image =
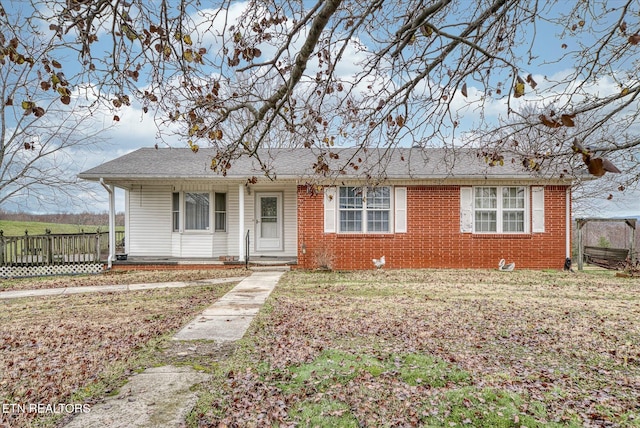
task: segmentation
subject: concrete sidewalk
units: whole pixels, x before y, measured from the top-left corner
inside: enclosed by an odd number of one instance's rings
[[[118,428],[123,427],[150,428],[183,427],[185,418],[197,400],[197,394],[191,390],[193,386],[209,379],[210,375],[185,367],[165,366],[148,369],[141,373],[130,378],[127,384],[121,388],[119,395],[107,398],[104,402],[94,405],[89,413],[78,414],[65,428]],[[175,335],[172,340],[179,341],[205,340],[221,343],[232,342],[241,338],[285,271],[267,271],[256,271],[250,276],[245,278],[231,290]]]
[[[175,335],[173,340],[198,340],[235,341],[241,339],[248,327],[276,285],[283,272],[273,271],[257,271],[245,279],[206,310],[198,317],[186,326]]]
[[[177,288],[234,282],[238,282],[243,280],[248,277],[230,277],[228,278],[221,278],[183,282],[147,283],[123,285],[112,285],[69,287],[44,289],[22,290],[17,290],[0,292],[0,300],[5,299],[13,299],[38,296],[56,296],[70,294],[105,292],[134,291],[163,288]]]

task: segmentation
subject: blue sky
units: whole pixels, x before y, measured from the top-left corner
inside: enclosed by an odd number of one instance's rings
[[[176,147],[186,147],[186,141],[173,137],[160,142],[157,137],[157,131],[152,115],[143,115],[140,106],[133,102],[131,107],[123,108],[119,113],[120,120],[105,136],[107,142],[89,150],[79,151],[73,155],[76,160],[77,173],[141,147],[150,147],[156,144],[162,146],[166,144]],[[564,42],[569,44],[576,39],[567,38],[560,41],[557,36],[557,30],[540,26],[537,33],[537,39],[533,49],[541,55],[537,60],[538,64],[526,65],[521,70],[522,74],[532,73],[540,84],[545,76],[550,76],[571,67],[572,63],[564,62],[542,65],[546,58],[555,58],[564,51],[561,46]],[[600,199],[594,204],[600,208],[599,216],[626,216],[640,214],[640,198],[637,194],[631,193],[626,195],[616,194],[612,200]],[[106,211],[108,207],[105,190],[97,184],[90,194],[81,195],[88,203],[85,209],[101,212]],[[504,110],[504,100],[487,104],[484,114],[493,115]],[[475,113],[468,108],[463,119],[466,126],[473,126]],[[117,191],[117,211],[124,211],[123,191]],[[616,90],[612,82],[603,82],[602,91],[612,91]],[[58,211],[66,212],[71,205],[61,201]],[[480,92],[475,92],[470,81],[469,98],[480,96]],[[106,113],[101,120],[108,122],[112,119],[112,113]],[[8,205],[2,209],[13,210],[15,206]],[[581,35],[582,41],[587,41],[589,35]],[[463,104],[466,100],[460,99],[460,106],[464,112]],[[238,7],[239,1],[233,5]],[[522,99],[528,99],[528,94]],[[74,211],[82,208],[73,208]],[[27,206],[33,206],[27,202]]]

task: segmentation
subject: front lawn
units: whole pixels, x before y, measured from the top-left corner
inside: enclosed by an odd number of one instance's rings
[[[77,275],[73,276],[65,275],[20,278],[0,279],[0,292],[5,291],[42,289],[72,287],[150,283],[169,282],[192,282],[204,279],[239,277],[247,276],[251,273],[241,267],[231,269],[172,270],[128,271],[114,270],[92,275]]]
[[[23,411],[31,406],[79,405],[90,406],[106,394],[115,394],[127,377],[152,365],[161,364],[157,359],[169,337],[233,287],[234,283],[128,292],[62,295],[58,297],[34,297],[10,300],[0,300],[0,403],[3,407],[0,416],[0,427],[9,426],[13,427],[51,425],[60,418],[52,417],[52,411],[35,412]],[[170,279],[188,280],[194,276],[162,275],[158,273],[152,277],[166,281]],[[111,283],[141,277],[135,274],[131,276],[123,275],[112,279]],[[15,280],[25,288],[32,279]],[[56,277],[55,282],[66,283],[64,277]],[[101,277],[85,277],[90,281]],[[209,272],[208,277],[216,276]]]
[[[328,273],[291,272],[285,275],[248,333],[227,362],[216,373],[188,420],[192,426],[310,426],[343,427],[374,426],[462,426],[484,427],[587,426],[640,426],[640,284],[637,279],[615,278],[611,273],[515,272],[438,270],[410,271],[388,271]]]

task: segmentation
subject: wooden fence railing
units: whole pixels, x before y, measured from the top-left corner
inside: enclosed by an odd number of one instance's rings
[[[109,253],[109,245],[108,232],[68,234],[57,234],[47,233],[43,235],[29,235],[27,231],[23,236],[5,236],[0,229],[0,266],[38,266],[87,263],[99,263],[102,259],[106,259]],[[124,232],[116,231],[116,246],[124,242]]]

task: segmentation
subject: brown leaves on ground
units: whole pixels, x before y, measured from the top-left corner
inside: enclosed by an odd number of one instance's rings
[[[42,289],[72,287],[149,283],[172,282],[176,281],[185,282],[216,278],[240,277],[249,275],[245,269],[228,269],[190,270],[137,271],[112,271],[97,275],[55,276],[0,280],[0,291]]]
[[[196,415],[202,426],[269,425],[400,426],[547,426],[553,424],[576,426],[616,426],[640,423],[637,411],[640,392],[640,283],[597,274],[550,272],[439,271],[427,270],[348,273],[288,273],[273,294],[269,311],[262,313],[246,346],[247,355],[215,386],[220,392],[207,403],[209,410]],[[412,377],[406,374],[413,371],[420,375]]]
[[[51,297],[36,297],[0,302],[0,401],[19,405],[68,403],[73,404],[92,404],[85,402],[73,402],[72,394],[85,390],[90,391],[109,372],[118,364],[126,369],[128,360],[135,356],[149,341],[179,329],[203,309],[225,293],[233,284],[212,285],[212,286],[151,290],[136,292],[102,293]],[[0,426],[25,426],[37,413],[18,413],[14,414],[0,414]],[[128,375],[121,372],[115,377]],[[81,395],[92,396],[91,392]]]

